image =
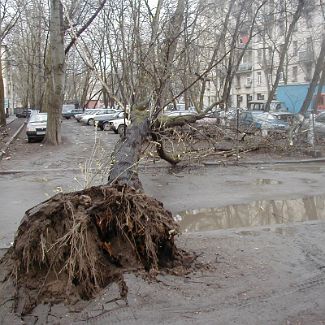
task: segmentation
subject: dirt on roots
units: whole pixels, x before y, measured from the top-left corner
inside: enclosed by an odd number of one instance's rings
[[[95,297],[98,292],[112,282],[119,284],[121,298],[126,299],[128,290],[123,278],[123,272],[145,270],[150,276],[161,270],[185,270],[193,260],[193,256],[177,249],[174,243],[174,236],[178,234],[178,227],[171,215],[160,202],[128,187],[117,187],[99,186],[77,192],[65,194],[61,193],[27,211],[18,230],[14,243],[0,262],[8,272],[6,281],[14,281],[16,290],[15,299],[15,311],[23,315],[31,312],[39,303],[55,303],[64,302],[70,304]]]

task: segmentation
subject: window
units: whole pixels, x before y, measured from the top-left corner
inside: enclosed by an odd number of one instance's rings
[[[313,44],[312,37],[308,37],[306,40],[306,49],[308,53],[311,53],[313,49]]]
[[[293,53],[293,56],[297,56],[298,52],[298,42],[297,41],[293,41],[293,46],[292,47],[293,51],[292,55]]]
[[[237,89],[241,88],[241,84],[240,77],[238,74],[236,77],[236,87]]]
[[[279,76],[279,81],[284,81],[284,74],[282,70],[279,74],[280,78]]]
[[[262,54],[262,49],[258,49],[257,52],[257,60],[258,64],[262,64],[262,56],[263,52]]]
[[[259,87],[262,83],[262,74],[259,70],[259,72],[257,72],[257,84]]]
[[[242,96],[241,95],[237,95],[237,105],[235,106],[240,107],[240,103],[242,102]]]
[[[293,66],[292,69],[292,81],[295,82],[297,81],[298,72],[298,68],[297,66]]]
[[[246,86],[251,86],[252,82],[252,80],[250,76],[249,75],[246,79]]]
[[[259,93],[257,95],[257,100],[264,100],[264,95]]]
[[[249,94],[247,94],[246,97],[246,107],[248,107],[248,103],[252,100],[252,96]]]

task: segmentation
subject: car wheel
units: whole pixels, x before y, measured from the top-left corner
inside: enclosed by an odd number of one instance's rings
[[[90,126],[94,126],[94,119],[90,119],[89,118],[88,123]]]
[[[107,122],[103,124],[102,129],[105,131],[109,131],[111,129],[109,123]]]
[[[28,138],[28,143],[31,143],[32,141],[32,140],[29,136]]]
[[[117,128],[117,133],[120,135],[124,135],[125,127],[125,125],[119,125],[118,130]]]

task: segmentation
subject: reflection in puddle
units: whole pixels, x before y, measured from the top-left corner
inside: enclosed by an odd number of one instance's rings
[[[298,199],[286,200],[272,200],[254,201],[248,204],[233,205],[220,208],[199,209],[180,212],[175,216],[175,220],[179,222],[182,232],[206,231],[211,230],[233,228],[257,226],[276,224],[283,224],[310,220],[325,219],[325,196],[316,196]]]
[[[257,185],[271,185],[282,184],[282,182],[277,180],[271,179],[257,179],[256,182]]]

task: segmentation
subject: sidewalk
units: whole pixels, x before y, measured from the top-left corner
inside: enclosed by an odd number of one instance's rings
[[[0,147],[0,160],[1,160],[4,154],[5,154],[11,143],[18,135],[21,131],[25,125],[25,119],[19,119],[15,116],[13,115],[6,118],[6,122],[7,122],[6,126],[1,128]]]
[[[7,119],[6,117],[6,124],[7,126],[15,120],[18,118],[14,115],[10,115]]]

